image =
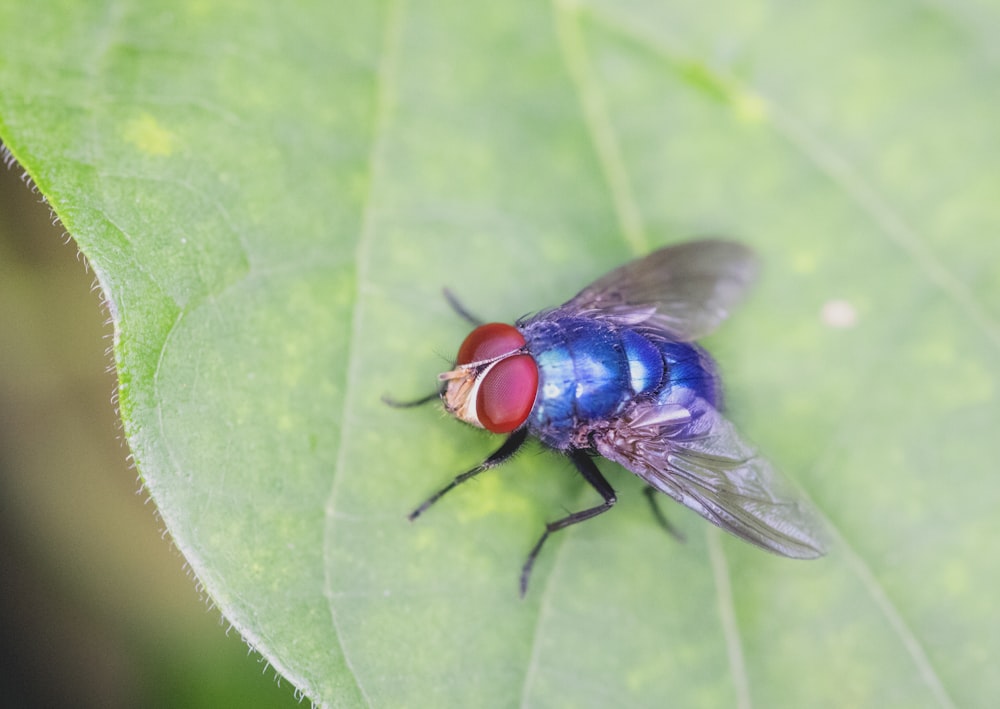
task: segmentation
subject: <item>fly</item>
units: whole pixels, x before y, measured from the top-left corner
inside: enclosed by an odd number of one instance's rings
[[[826,553],[820,525],[810,507],[740,435],[723,415],[720,379],[713,358],[694,341],[714,330],[743,298],[756,275],[756,261],[750,249],[730,241],[704,240],[663,248],[611,271],[562,305],[518,320],[514,325],[480,322],[445,292],[457,313],[476,326],[461,344],[452,370],[439,375],[440,392],[403,406],[417,405],[440,397],[446,410],[461,421],[508,437],[486,460],[452,480],[408,515],[412,522],[452,488],[510,459],[530,436],[569,458],[578,472],[601,497],[603,502],[548,523],[521,569],[520,590],[524,596],[535,560],[550,534],[605,513],[617,502],[617,495],[593,460],[599,456],[618,463],[642,479],[655,516],[662,526],[672,532],[656,502],[654,492],[663,492],[727,532],[768,551],[791,558],[810,559]]]

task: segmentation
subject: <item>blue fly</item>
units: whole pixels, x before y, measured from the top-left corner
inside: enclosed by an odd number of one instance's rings
[[[528,556],[520,576],[521,595],[526,592],[532,565],[550,534],[604,513],[616,503],[616,494],[593,460],[598,456],[614,461],[643,479],[656,518],[670,531],[652,493],[663,492],[722,529],[768,551],[791,558],[808,559],[825,554],[820,525],[811,509],[720,413],[722,398],[718,369],[709,354],[694,341],[714,330],[746,293],[756,274],[756,261],[750,249],[730,241],[704,240],[663,248],[611,271],[562,305],[519,320],[514,324],[483,323],[469,314],[448,294],[454,309],[476,326],[460,346],[454,368],[440,375],[441,391],[407,406],[442,398],[445,409],[459,420],[509,437],[494,453],[435,493],[409,515],[413,521],[453,487],[510,459],[531,435],[548,447],[565,455],[604,501],[549,523]]]

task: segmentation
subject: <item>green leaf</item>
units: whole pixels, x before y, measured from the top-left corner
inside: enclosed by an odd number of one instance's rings
[[[290,9],[265,3],[121,2],[5,2],[0,9],[0,136],[46,197],[98,275],[113,317],[122,415],[139,470],[171,534],[216,604],[251,644],[312,700],[333,706],[664,706],[989,706],[1000,693],[1000,606],[996,602],[1000,495],[992,443],[1000,424],[1000,239],[997,8],[987,4],[825,3],[512,2],[314,3]],[[562,460],[533,452],[454,491],[412,526],[404,517],[418,502],[499,444],[428,409],[392,410],[379,396],[414,397],[430,392],[467,329],[439,297],[447,284],[482,318],[505,320],[559,302],[614,265],[661,245],[706,232],[739,238],[758,250],[766,272],[751,302],[708,343],[727,374],[730,415],[821,509],[835,540],[828,558],[808,563],[775,558],[721,534],[691,512],[667,506],[688,543],[666,540],[643,507],[638,479],[605,464],[622,501],[611,513],[556,535],[540,557],[526,601],[517,598],[517,571],[545,522],[594,499]]]

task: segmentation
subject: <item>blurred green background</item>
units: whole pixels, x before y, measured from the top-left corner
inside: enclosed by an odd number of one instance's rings
[[[247,648],[198,590],[179,553],[172,546],[132,467],[112,400],[115,378],[108,370],[111,330],[91,273],[59,224],[52,225],[49,209],[22,179],[17,165],[0,169],[0,569],[0,706],[146,707],[167,706],[299,706],[291,688]]]

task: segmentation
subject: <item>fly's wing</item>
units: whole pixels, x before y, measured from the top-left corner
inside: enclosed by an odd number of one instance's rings
[[[611,427],[592,436],[596,447],[601,455],[624,466],[655,488],[695,511],[718,527],[764,549],[787,557],[805,559],[823,556],[826,546],[821,524],[810,507],[770,465],[739,437],[734,426],[706,401],[681,388],[667,403],[648,402],[639,403],[623,416],[609,423]]]
[[[663,248],[615,269],[583,290],[557,310],[613,321],[628,326],[642,325],[663,331],[675,340],[694,341],[714,330],[743,298],[756,276],[757,268],[755,256],[747,247],[734,242],[719,240],[702,240]]]

